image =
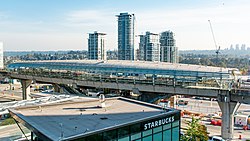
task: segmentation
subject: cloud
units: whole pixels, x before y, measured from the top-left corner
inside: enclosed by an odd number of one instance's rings
[[[250,21],[248,17],[247,19],[249,9],[247,5],[240,5],[228,6],[220,5],[222,6],[210,7],[200,7],[192,9],[188,9],[162,10],[142,11],[136,14],[138,18],[138,26],[141,27],[146,27],[146,26],[155,28],[164,26],[184,27],[191,26],[199,25],[204,23],[204,20],[207,24],[208,19],[212,20],[216,20],[217,23],[229,23],[233,22],[242,23],[249,23]]]
[[[86,50],[87,44],[88,46],[87,41],[88,36],[87,33],[91,33],[95,31],[102,32],[106,33],[106,49],[112,49],[117,48],[117,21],[115,15],[118,14],[113,12],[115,11],[111,11],[107,9],[102,9],[100,10],[81,10],[68,12],[65,16],[65,21],[62,22],[62,26],[64,26],[70,29],[75,31],[75,32],[83,34],[83,39],[82,41],[84,45],[84,46]]]
[[[8,15],[4,12],[0,11],[0,22],[3,22],[6,18],[7,20]]]
[[[213,49],[213,43],[210,29],[209,25],[208,20],[211,20],[214,30],[217,42],[222,48],[226,48],[230,46],[230,44],[241,43],[245,43],[249,45],[250,43],[247,38],[250,36],[250,32],[249,28],[250,20],[248,15],[249,7],[249,1],[247,5],[246,3],[230,4],[218,5],[210,7],[198,7],[190,9],[174,9],[156,10],[148,11],[150,10],[142,11],[136,13],[137,19],[137,31],[142,32],[149,31],[157,33],[167,30],[172,30],[176,35],[176,41],[178,46],[182,49]]]
[[[105,25],[110,24],[110,21],[112,21],[112,18],[115,18],[114,15],[109,15],[109,12],[96,10],[80,10],[76,11],[72,11],[67,14],[66,15],[66,21],[67,23],[75,26],[76,25]]]
[[[34,51],[38,50],[42,51],[47,50],[81,50],[86,49],[83,45],[84,41],[83,43],[82,35],[80,34],[60,33],[9,33],[0,33],[0,38],[4,43],[4,50],[7,51]]]
[[[229,47],[230,44],[243,43],[250,45],[248,38],[250,35],[250,27],[249,29],[250,20],[248,15],[250,2],[246,0],[241,0],[237,1],[232,1],[223,3],[221,2],[217,5],[213,3],[209,3],[210,5],[201,6],[181,7],[168,8],[168,6],[165,8],[137,8],[133,11],[127,11],[135,13],[136,19],[136,26],[135,31],[136,35],[149,31],[155,33],[159,33],[166,30],[172,30],[176,35],[176,42],[179,49],[213,49],[214,47],[208,20],[211,20],[214,30],[217,42],[223,48]],[[5,13],[0,11],[0,23],[1,31],[0,35],[4,38],[5,37],[9,44],[15,49],[15,45],[32,48],[32,44],[39,48],[43,48],[39,45],[45,46],[49,49],[53,50],[59,47],[59,46],[66,49],[69,48],[87,49],[87,39],[88,33],[96,31],[107,33],[106,37],[107,49],[112,49],[117,48],[117,18],[114,16],[129,8],[126,7],[122,8],[106,7],[98,9],[90,10],[81,10],[65,11],[65,13],[54,19],[58,19],[59,20],[45,21],[35,21],[32,19],[20,21],[14,19]],[[19,41],[20,43],[13,43],[11,39]],[[134,44],[138,47],[138,41]],[[19,39],[21,35],[23,39]],[[64,36],[60,36],[61,33]],[[8,35],[8,40],[6,35]]]

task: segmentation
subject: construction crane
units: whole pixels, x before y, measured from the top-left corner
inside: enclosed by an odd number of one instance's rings
[[[218,48],[217,45],[214,34],[211,22],[212,21],[208,20],[210,27],[213,39],[215,46],[216,50],[215,54],[216,52],[216,64],[218,67],[218,56],[220,52],[220,45]]]

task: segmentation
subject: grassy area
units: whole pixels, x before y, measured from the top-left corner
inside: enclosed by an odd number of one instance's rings
[[[8,118],[4,120],[0,123],[0,126],[11,125],[11,124],[15,124],[15,122],[13,118],[11,117]]]

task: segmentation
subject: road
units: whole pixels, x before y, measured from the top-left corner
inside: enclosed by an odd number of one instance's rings
[[[12,125],[4,126],[0,126],[0,140],[3,141],[13,141],[11,140],[19,139],[23,137],[22,134],[21,130],[20,130],[16,124]],[[26,128],[25,132],[28,133],[28,131]]]
[[[10,89],[10,85],[8,84],[0,84],[0,102],[3,102],[17,100],[22,100],[22,96],[21,98],[22,94],[21,85],[19,84],[11,85],[12,89]],[[14,87],[14,91],[13,89]]]
[[[209,136],[220,136],[221,126],[215,126],[210,124],[210,122],[202,121],[201,122],[201,123],[206,125],[208,133],[209,133]],[[239,137],[240,134],[242,136],[242,140],[250,139],[250,130],[246,130],[246,131],[244,130],[235,128],[234,133],[234,140],[240,140],[238,139]],[[187,121],[191,121],[191,118],[182,118],[182,120],[181,127],[183,128],[187,128]]]
[[[184,105],[184,106],[181,105],[177,106],[177,109],[184,110],[192,111],[194,112],[207,114],[208,113],[212,113],[219,112],[221,111],[217,102],[217,101],[200,100],[189,98],[178,98],[178,100],[185,100],[189,101],[188,105]],[[248,112],[248,110],[250,115],[250,105],[246,104],[241,104],[238,110],[236,111],[239,112]]]
[[[218,104],[217,101],[200,100],[189,98],[180,98],[177,100],[185,100],[189,101],[188,105],[182,106],[181,105],[177,106],[178,109],[183,110],[187,110],[193,112],[205,114],[220,112],[220,109]],[[215,126],[210,124],[210,122],[205,121],[201,121],[203,125],[204,124],[205,124],[209,133],[210,133],[209,136],[213,136],[215,135],[220,136],[221,128],[220,126]],[[240,134],[242,136],[242,140],[250,139],[250,130],[245,131],[240,128],[236,128],[235,126],[234,133],[234,140],[238,140]],[[250,106],[250,105],[242,104],[241,104],[240,108],[239,106],[238,112],[249,112]],[[186,128],[187,125],[186,122],[187,121],[191,120],[191,118],[182,118],[182,122],[181,126],[182,128]]]

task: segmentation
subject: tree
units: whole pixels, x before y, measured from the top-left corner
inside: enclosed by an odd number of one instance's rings
[[[184,141],[206,141],[210,138],[208,138],[208,134],[207,129],[205,125],[200,124],[200,119],[192,117],[192,120],[190,121],[188,121],[188,127],[184,136],[181,137],[181,140]]]

